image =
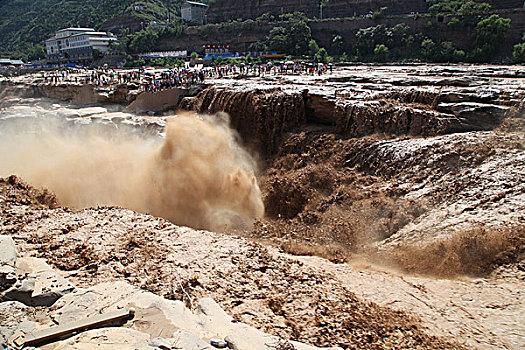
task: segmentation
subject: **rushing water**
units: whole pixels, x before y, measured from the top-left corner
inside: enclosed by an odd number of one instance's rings
[[[231,226],[245,226],[265,213],[254,172],[256,165],[252,157],[240,147],[226,115],[204,116],[189,114],[166,117],[144,117],[118,112],[112,112],[100,107],[76,108],[43,100],[29,100],[16,102],[0,110],[0,176],[18,175],[31,184],[53,190],[62,205],[79,208],[101,205],[116,205],[162,217],[180,225],[216,230]]]

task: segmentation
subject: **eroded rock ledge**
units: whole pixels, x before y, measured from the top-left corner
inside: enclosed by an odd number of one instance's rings
[[[141,92],[137,84],[118,84],[105,88],[69,83],[56,85],[44,84],[39,78],[0,82],[0,100],[28,97],[48,97],[85,105],[107,103],[124,105],[128,112],[158,112],[182,109],[206,113],[226,112],[230,114],[232,125],[238,130],[246,145],[264,156],[276,154],[284,134],[304,125],[327,128],[345,137],[358,137],[372,134],[430,136],[462,132],[492,130],[508,118],[522,119],[525,102],[525,90],[521,79],[513,78],[524,75],[520,67],[450,66],[427,65],[413,66],[373,66],[361,65],[338,68],[331,74],[324,76],[293,75],[250,77],[243,79],[211,79],[204,85],[197,85],[185,88],[175,88],[155,93]]]

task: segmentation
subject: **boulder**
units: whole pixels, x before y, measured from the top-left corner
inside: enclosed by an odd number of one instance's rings
[[[16,246],[11,236],[0,235],[0,292],[6,289],[15,282],[16,278],[15,277],[16,266],[17,256]]]
[[[243,324],[239,324],[232,333],[225,338],[230,349],[239,350],[266,350],[270,348],[280,349],[281,348],[288,348],[283,345],[289,344],[294,346],[292,347],[299,350],[315,350],[320,348],[302,343],[293,341],[285,341],[277,337],[262,332],[252,327]],[[322,348],[328,350],[343,350],[337,346],[332,348]]]
[[[17,260],[16,273],[16,283],[3,294],[3,299],[18,301],[31,306],[51,306],[62,296],[75,290],[75,286],[65,279],[56,271],[51,268],[44,260],[36,258],[22,258]]]
[[[175,332],[171,338],[155,338],[151,339],[150,335],[139,331],[127,328],[103,328],[84,332],[62,341],[55,343],[53,348],[59,350],[86,349],[91,349],[112,350],[116,349],[133,350],[157,350],[161,349],[166,350],[176,349],[193,350],[213,350],[214,348],[194,335],[184,331]]]
[[[455,125],[451,124],[447,132],[456,132],[471,131],[490,130],[499,125],[503,120],[505,115],[510,108],[506,106],[502,106],[472,102],[463,102],[459,103],[440,103],[437,107],[438,111],[455,115],[458,119],[460,125]]]

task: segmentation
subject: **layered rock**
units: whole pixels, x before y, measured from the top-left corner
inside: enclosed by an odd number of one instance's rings
[[[96,87],[92,85],[78,83],[66,82],[58,84],[48,84],[36,79],[35,81],[16,83],[11,83],[4,81],[0,81],[0,101],[4,101],[17,98],[39,98],[44,97],[63,101],[67,101],[80,106],[103,104],[113,104],[130,105],[129,110],[135,112],[147,112],[145,111],[157,112],[175,109],[183,96],[192,96],[201,90],[200,86],[185,88],[174,88],[154,93],[143,93],[136,84],[116,84],[112,86],[104,87]],[[134,101],[138,97],[140,97],[138,101]]]
[[[241,135],[246,145],[256,151],[266,154],[276,153],[283,134],[306,122],[306,108],[307,91],[289,93],[276,89],[234,90],[211,87],[202,92],[192,101],[187,101],[182,104],[182,108],[195,110],[200,113],[213,114],[219,112],[227,112],[230,116],[231,124]]]
[[[270,0],[247,1],[229,0],[218,0],[211,4],[207,14],[209,22],[219,22],[231,19],[254,19],[266,13],[274,15],[279,15],[285,13],[302,12],[311,18],[315,17],[320,18],[321,14],[320,1],[312,0],[296,0],[292,1]],[[386,14],[400,14],[414,12],[426,12],[427,6],[424,0],[412,0],[408,1],[394,0],[330,0],[322,10],[322,18],[339,18],[363,15],[379,10],[383,7],[387,7]]]

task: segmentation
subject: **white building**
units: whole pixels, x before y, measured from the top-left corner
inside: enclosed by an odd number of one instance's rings
[[[46,47],[46,56],[48,60],[55,61],[67,60],[72,61],[93,60],[93,50],[98,50],[104,53],[109,50],[109,44],[117,40],[116,36],[111,33],[105,32],[98,32],[91,28],[72,28],[60,29],[56,32],[55,36],[45,41]]]
[[[183,21],[190,21],[197,20],[202,25],[205,21],[205,15],[209,5],[205,4],[191,1],[187,1],[181,5],[181,16]]]
[[[25,65],[25,64],[23,61],[19,60],[6,59],[0,58],[0,67],[7,66],[12,66],[21,67]]]

